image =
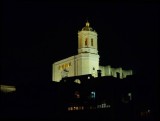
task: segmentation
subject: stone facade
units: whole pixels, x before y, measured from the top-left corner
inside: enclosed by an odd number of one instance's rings
[[[109,66],[104,66],[106,67],[100,66],[99,65],[99,60],[100,56],[98,54],[98,50],[97,37],[98,35],[96,31],[91,28],[89,22],[87,22],[85,27],[83,27],[81,31],[78,32],[78,54],[56,62],[52,64],[52,81],[56,81],[59,82],[62,78],[67,77],[77,76],[89,74],[92,74],[93,77],[97,77],[97,70],[101,70],[102,76],[112,76],[117,77],[118,73],[120,77],[120,78],[124,78],[128,75],[132,75],[132,71],[130,70],[122,70],[122,68],[112,68]]]

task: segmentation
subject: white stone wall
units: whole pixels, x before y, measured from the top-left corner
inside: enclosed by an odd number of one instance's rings
[[[133,71],[131,70],[123,70],[123,78],[125,78],[129,75],[133,75]]]
[[[116,78],[117,78],[117,74],[119,74],[120,78],[121,79],[125,78],[129,75],[132,75],[133,73],[133,71],[131,70],[123,70],[121,67],[117,68],[111,68],[111,66],[109,65],[107,66],[100,66],[101,74],[101,76],[112,76]]]
[[[94,74],[92,75],[97,76],[97,73],[96,72],[99,68],[99,55],[88,53],[80,53],[82,54],[78,54],[76,57],[76,62],[78,66],[76,67],[78,68],[77,71],[77,75]],[[93,69],[94,67],[94,71]]]
[[[105,76],[105,67],[103,66],[99,66],[99,70],[101,70],[101,76]]]
[[[52,80],[54,81],[58,81],[59,82],[62,78],[62,74],[64,69],[68,70],[69,71],[68,74],[69,77],[74,76],[75,76],[75,58],[74,60],[75,56],[72,56],[71,57],[55,62],[52,66]]]
[[[89,74],[93,74],[94,77],[97,77],[97,70],[99,70],[99,55],[88,53],[82,53],[75,56],[72,56],[68,58],[55,62],[52,66],[52,80],[55,81],[59,82],[62,78],[62,74],[64,69],[68,70],[69,71],[68,73],[68,77],[83,75]],[[67,64],[70,64],[68,67]],[[94,67],[94,71],[93,69]]]

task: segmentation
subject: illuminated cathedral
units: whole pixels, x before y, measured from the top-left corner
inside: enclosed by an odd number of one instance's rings
[[[87,20],[85,28],[84,26],[81,31],[78,31],[78,54],[76,55],[71,56],[62,60],[56,62],[52,64],[52,81],[54,81],[59,82],[62,78],[66,77],[70,77],[84,75],[91,74],[94,78],[98,77],[97,70],[101,70],[101,75],[104,76],[109,76],[118,77],[122,79],[127,77],[128,75],[132,75],[132,70],[124,70],[120,67],[121,68],[112,68],[110,65],[106,66],[100,66],[99,63],[99,59],[100,57],[98,53],[98,44],[97,40],[98,40],[97,36],[98,36],[97,32],[91,27],[90,28],[90,24]]]

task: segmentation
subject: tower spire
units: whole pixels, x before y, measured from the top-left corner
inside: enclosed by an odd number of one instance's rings
[[[89,27],[90,25],[89,21],[88,23],[88,18],[87,16],[86,23],[86,27]]]
[[[95,31],[91,28],[93,27],[90,27],[90,23],[88,21],[88,19],[87,19],[85,27],[82,28],[83,31]]]

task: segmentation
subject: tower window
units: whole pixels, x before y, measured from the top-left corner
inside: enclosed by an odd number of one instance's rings
[[[93,46],[93,37],[91,40],[91,46]]]
[[[85,46],[89,45],[88,44],[88,38],[86,38],[85,41]]]

